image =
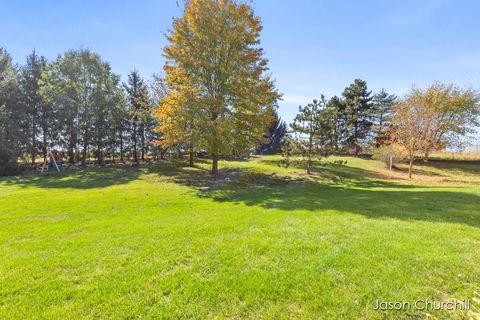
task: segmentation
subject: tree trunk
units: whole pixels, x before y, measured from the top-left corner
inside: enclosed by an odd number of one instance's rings
[[[431,151],[427,149],[425,152],[424,157],[424,161],[427,162],[429,157],[430,152],[428,151]]]
[[[97,128],[100,128],[101,124],[98,124],[97,127],[96,137],[97,137],[96,141],[97,155],[97,161],[99,165],[103,165],[104,163],[104,147],[103,142],[100,137],[100,130]]]
[[[413,166],[414,158],[413,156],[410,157],[409,168],[409,179],[413,178],[412,177],[412,170]]]
[[[141,160],[144,161],[145,161],[145,131],[144,126],[142,123],[141,130]]]
[[[215,153],[212,157],[212,169],[211,174],[214,175],[218,175],[218,155],[216,154]]]
[[[99,146],[97,146],[97,161],[99,165],[103,165],[103,147]]]
[[[120,160],[123,164],[124,162],[124,149],[123,142],[124,144],[123,139],[123,131],[120,135]]]
[[[357,135],[358,137],[358,122],[355,122],[354,131],[354,138],[353,143],[355,150],[355,156],[358,156],[359,152],[358,143],[357,145],[358,140]]]
[[[133,152],[134,162],[138,163],[137,146],[137,128],[136,123],[133,128],[133,143],[134,141]]]
[[[75,158],[74,151],[72,146],[69,146],[68,153],[69,162],[70,164],[74,164],[75,162]]]
[[[161,148],[160,151],[160,158],[161,160],[165,160],[165,156],[167,152],[168,149],[164,148]]]
[[[194,167],[194,154],[193,147],[190,148],[189,157],[189,165],[190,167]]]
[[[376,138],[376,146],[377,148],[381,146],[383,138],[383,112],[381,112],[380,115],[379,123],[379,127]]]
[[[32,126],[32,147],[31,154],[32,166],[35,165],[36,153],[36,121],[35,117],[33,122],[34,122]]]
[[[69,162],[70,164],[74,164],[75,162],[75,143],[73,139],[73,137],[69,143],[68,152]]]
[[[46,131],[47,130],[43,129],[43,139],[42,148],[43,158],[43,162],[45,162],[47,157],[47,140]]]
[[[85,139],[83,146],[82,153],[82,158],[81,163],[82,167],[86,167],[87,155],[87,143]]]
[[[75,152],[77,147],[78,139],[78,133],[74,124],[73,119],[69,119],[68,122],[68,129],[70,140],[69,139],[68,155],[70,164],[75,164]]]
[[[308,152],[307,169],[307,174],[311,174],[311,163],[312,163],[311,159],[313,151],[313,132],[311,132],[309,138]]]

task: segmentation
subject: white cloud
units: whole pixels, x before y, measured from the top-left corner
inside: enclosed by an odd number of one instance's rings
[[[285,94],[282,99],[283,101],[281,102],[288,104],[296,104],[300,105],[309,103],[310,102],[317,97],[303,95],[297,95]]]

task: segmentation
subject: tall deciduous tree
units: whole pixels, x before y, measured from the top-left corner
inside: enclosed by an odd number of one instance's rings
[[[66,146],[70,163],[75,163],[76,153],[80,144],[82,165],[85,166],[89,153],[89,148],[93,147],[98,163],[103,163],[103,154],[107,138],[110,133],[112,113],[111,109],[118,101],[119,77],[112,73],[109,64],[103,61],[97,54],[85,49],[69,51],[48,66],[42,77],[42,84],[41,93],[46,102],[53,106],[59,125],[57,132],[57,144]]]
[[[99,70],[99,78],[96,80],[93,99],[93,105],[91,105],[91,110],[93,126],[91,136],[95,157],[99,164],[103,164],[106,156],[111,146],[111,140],[115,137],[117,128],[120,120],[118,116],[122,114],[122,107],[123,101],[122,92],[120,86],[120,79],[118,75],[112,73],[109,65],[101,62]]]
[[[394,124],[394,129],[392,132],[392,137],[395,143],[399,145],[404,149],[409,161],[409,178],[411,178],[413,165],[416,155],[424,150],[427,146],[431,144],[433,140],[433,132],[435,131],[434,110],[428,107],[423,98],[414,91],[412,91],[399,103],[394,106],[394,112],[392,120]]]
[[[168,92],[156,114],[159,121],[158,129],[162,134],[162,144],[167,145],[177,142],[179,133],[191,122],[199,136],[196,142],[200,147],[206,149],[213,159],[212,174],[218,174],[218,159],[220,155],[253,147],[262,141],[266,130],[273,120],[271,109],[279,97],[273,83],[267,74],[267,61],[260,46],[261,21],[248,4],[233,0],[192,0],[186,2],[183,16],[174,20],[172,30],[168,36],[169,45],[164,50],[167,61],[165,66],[166,80]]]
[[[409,177],[411,178],[412,167],[415,157],[421,153],[425,154],[432,150],[452,146],[460,138],[472,132],[478,124],[479,108],[479,96],[477,92],[470,89],[464,90],[451,85],[436,83],[426,89],[413,88],[400,103],[394,106],[392,122],[394,142],[401,145],[407,152],[409,160]]]
[[[440,146],[447,147],[454,147],[457,142],[461,141],[461,138],[473,133],[480,124],[479,120],[480,112],[479,104],[480,98],[478,93],[472,89],[462,89],[452,84],[444,84],[436,82],[424,90],[416,88],[414,93],[421,97],[429,108],[433,109],[433,113],[435,124],[431,143],[427,145],[424,151],[425,157],[428,157],[429,152]]]

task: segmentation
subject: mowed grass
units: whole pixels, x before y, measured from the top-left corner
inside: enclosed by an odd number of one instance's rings
[[[436,301],[473,299],[480,288],[480,189],[477,183],[433,183],[385,180],[378,177],[386,171],[377,161],[348,158],[346,165],[333,164],[334,158],[316,164],[316,175],[306,176],[300,167],[278,168],[279,157],[256,157],[252,161],[221,162],[222,175],[217,181],[208,177],[208,163],[201,162],[193,169],[167,163],[137,168],[107,168],[63,173],[58,175],[0,179],[0,319],[311,319],[423,319],[428,314],[439,319],[466,319],[474,313],[424,310],[384,311],[374,310],[376,300],[415,302],[418,298]],[[453,171],[436,168],[438,174],[451,175]],[[476,175],[468,164],[465,174]],[[454,171],[463,174],[462,163]]]

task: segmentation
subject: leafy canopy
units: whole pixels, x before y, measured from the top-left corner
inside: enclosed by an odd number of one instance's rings
[[[158,130],[163,134],[160,143],[165,146],[179,143],[183,139],[195,135],[198,147],[205,149],[215,158],[212,172],[216,173],[216,159],[220,155],[252,148],[261,142],[268,127],[273,121],[272,110],[280,97],[268,75],[267,59],[259,46],[262,27],[260,19],[248,4],[232,0],[191,0],[186,3],[184,13],[180,18],[174,19],[173,28],[168,35],[169,44],[164,50],[167,61],[164,70],[166,75],[165,79],[168,89],[156,113],[159,124]]]

